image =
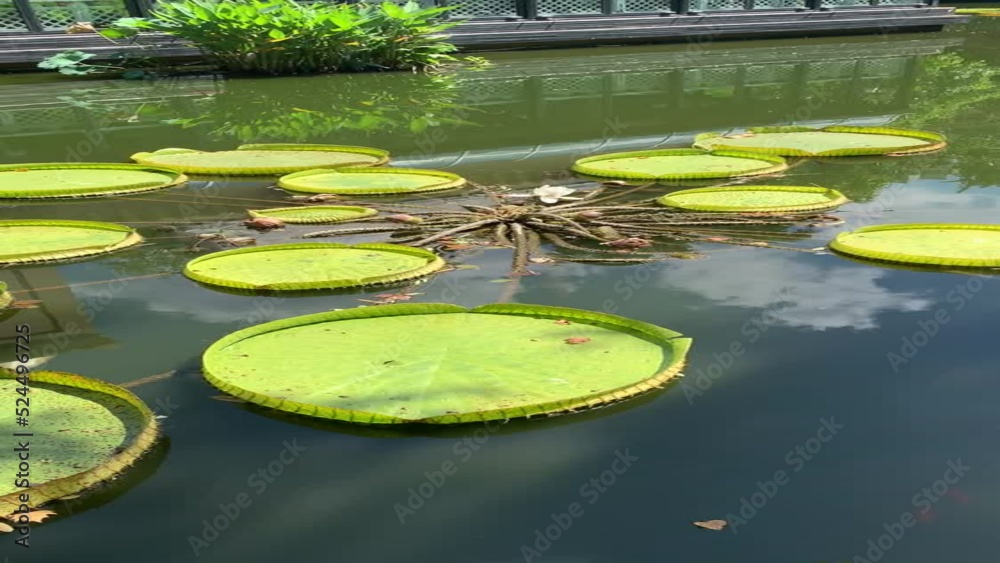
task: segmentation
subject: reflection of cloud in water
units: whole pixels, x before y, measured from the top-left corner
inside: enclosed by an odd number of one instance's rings
[[[298,297],[255,295],[233,295],[203,287],[180,276],[130,282],[114,294],[114,299],[127,299],[135,306],[137,301],[149,312],[180,315],[204,323],[223,323],[238,322],[250,319],[257,322],[363,305],[358,299],[372,299],[371,295],[404,291],[400,287],[376,288],[351,294],[333,294]],[[445,302],[469,307],[496,302],[505,285],[488,282],[503,275],[509,267],[509,253],[489,251],[469,261],[480,265],[482,269],[447,272],[432,276],[425,282],[406,290],[424,294],[415,298],[414,302]],[[110,294],[106,285],[73,287],[74,296],[82,303],[104,303],[102,309],[116,307],[108,298]]]
[[[725,305],[772,310],[777,324],[821,330],[836,328],[877,329],[876,316],[888,311],[920,311],[930,307],[934,301],[912,292],[895,292],[877,283],[890,272],[876,267],[863,268],[826,261],[816,263],[799,256],[780,252],[735,251],[717,255],[707,260],[669,264],[660,275],[658,285],[677,287]]]
[[[824,260],[776,250],[772,251],[735,249],[712,253],[716,248],[709,248],[709,259],[692,261],[669,261],[661,265],[648,282],[636,292],[635,299],[651,299],[654,289],[678,290],[695,294],[721,305],[767,310],[774,324],[820,330],[839,328],[877,329],[877,315],[890,311],[912,312],[928,309],[934,301],[914,292],[896,292],[878,283],[892,271],[875,266],[860,267],[831,256]],[[602,297],[582,306],[599,311],[605,298],[620,299],[626,286],[626,276],[636,280],[636,268],[614,268],[615,275],[594,275],[596,266],[590,267],[578,264],[560,264],[545,270],[540,283],[564,293],[586,292],[599,283]]]

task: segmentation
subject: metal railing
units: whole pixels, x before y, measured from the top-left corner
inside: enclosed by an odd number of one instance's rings
[[[455,17],[469,18],[533,19],[564,16],[660,15],[789,10],[799,11],[828,10],[846,8],[937,5],[938,0],[670,0],[420,0],[427,5],[456,5],[451,12]],[[74,23],[87,22],[99,27],[108,25],[118,18],[129,16],[144,16],[148,12],[149,0],[0,0],[0,33],[61,32]]]

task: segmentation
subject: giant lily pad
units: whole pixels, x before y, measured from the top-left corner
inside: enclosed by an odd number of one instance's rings
[[[0,369],[0,392],[13,403],[17,397],[21,402],[19,408],[26,408],[28,426],[16,426],[13,412],[4,418],[3,430],[13,447],[19,441],[28,444],[31,462],[29,476],[31,509],[51,500],[75,494],[101,482],[113,478],[131,465],[155,443],[157,434],[157,425],[151,411],[139,398],[121,387],[72,374],[46,371],[31,372],[27,397],[19,390],[23,387],[14,371]],[[26,492],[14,478],[19,472],[17,455],[8,449],[8,455],[0,457],[0,470],[10,477],[0,482],[0,514],[6,515],[15,512],[20,507],[19,494]],[[30,436],[17,436],[16,433],[30,433]]]
[[[134,193],[161,189],[181,184],[187,181],[186,176],[174,170],[134,164],[96,163],[43,163],[35,164],[0,165],[0,198],[12,199],[59,198],[101,196]]]
[[[72,259],[111,252],[140,243],[144,239],[130,227],[111,223],[84,221],[46,220],[0,220],[0,265],[19,264]]]
[[[470,309],[448,304],[402,304],[341,310],[266,323],[232,333],[211,345],[202,357],[206,379],[221,390],[250,402],[303,415],[366,424],[423,423],[444,424],[516,418],[594,408],[630,398],[660,387],[680,371],[691,340],[673,331],[621,317],[582,310],[532,305],[495,304]]]
[[[239,290],[297,291],[356,287],[391,283],[423,277],[445,266],[445,262],[432,252],[418,248],[387,244],[361,244],[351,245],[324,242],[287,244],[242,248],[209,254],[190,261],[184,269],[184,274],[195,281]]]
[[[279,219],[285,223],[298,224],[315,224],[334,223],[359,219],[376,215],[378,211],[370,208],[353,206],[330,206],[319,205],[315,206],[306,206],[257,210],[249,210],[248,214],[253,218],[261,217]]]
[[[841,233],[829,244],[832,250],[851,256],[889,262],[929,266],[954,266],[975,268],[984,267],[1000,267],[1000,225],[950,224],[896,224],[865,227],[849,232]]]
[[[278,185],[283,188],[298,192],[355,195],[382,195],[437,191],[456,188],[465,185],[466,180],[458,175],[442,171],[418,169],[394,168],[346,168],[334,170],[310,170],[286,175],[279,179]]]
[[[236,150],[211,152],[178,148],[161,149],[154,152],[142,152],[132,155],[132,159],[142,164],[163,166],[189,173],[205,175],[269,175],[284,174],[311,169],[322,168],[377,166],[388,162],[388,152],[380,149],[351,146],[296,144],[252,144],[239,146]]]
[[[696,137],[694,147],[710,150],[737,150],[760,154],[786,156],[847,156],[911,154],[938,150],[946,146],[945,136],[935,133],[915,130],[874,127],[832,126],[819,129],[795,126],[751,128],[745,134],[725,135],[714,133],[703,133]]]
[[[658,199],[658,203],[666,206],[694,211],[713,212],[779,212],[812,211],[832,208],[847,202],[847,198],[838,191],[820,187],[796,186],[742,186],[740,187],[718,187],[684,190],[671,193]]]
[[[577,160],[572,169],[579,173],[597,177],[655,180],[685,180],[749,176],[773,173],[787,168],[785,161],[780,157],[750,154],[737,151],[707,151],[696,149],[662,149],[656,150],[624,152],[592,156]]]

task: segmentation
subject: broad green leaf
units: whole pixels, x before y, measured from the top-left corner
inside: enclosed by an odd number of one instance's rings
[[[16,432],[33,431],[34,436],[22,439],[29,443],[31,457],[30,484],[31,506],[38,506],[55,499],[78,493],[103,481],[113,478],[132,464],[156,442],[157,426],[150,410],[135,396],[121,387],[71,374],[35,370],[31,375],[30,408],[30,427],[16,426],[13,414],[4,418],[3,430],[8,436]],[[13,477],[0,483],[0,514],[11,514],[22,504],[18,498],[25,490],[17,487],[13,476],[18,473],[19,459],[15,454],[0,458],[0,469]],[[19,384],[13,371],[0,369],[0,392],[9,397],[18,396]]]
[[[151,153],[145,152],[132,155],[133,160],[142,164],[163,166],[186,172],[206,175],[219,174],[248,175],[267,175],[282,174],[318,168],[373,166],[385,163],[388,159],[388,153],[379,149],[333,145],[311,145],[276,144],[272,145],[244,145],[233,151],[205,152],[186,149],[179,153],[177,149],[163,149]]]
[[[942,224],[896,224],[864,227],[851,232],[840,233],[829,245],[832,250],[852,256],[890,262],[935,266],[984,267],[1000,267],[1000,225]]]
[[[43,164],[0,165],[0,199],[19,199],[81,197],[134,193],[172,187],[183,183],[188,179],[184,175],[173,170],[133,164],[99,163],[47,163]]]
[[[277,181],[280,187],[293,191],[313,193],[321,193],[371,195],[437,191],[465,186],[466,179],[451,173],[433,170],[396,168],[344,168],[336,170],[311,170],[284,176]]]
[[[0,265],[18,264],[71,259],[110,252],[140,243],[143,239],[130,227],[111,223],[84,221],[40,220],[0,220]]]
[[[531,305],[492,305],[469,310],[446,304],[407,304],[376,306],[309,315],[259,325],[229,335],[211,345],[202,358],[207,380],[222,390],[247,401],[304,415],[368,424],[413,423],[443,424],[516,418],[599,407],[657,389],[680,372],[691,339],[653,325],[597,312]]]
[[[188,277],[203,283],[241,290],[284,290],[289,291],[356,287],[390,283],[423,277],[445,266],[445,262],[433,253],[422,249],[396,245],[378,244],[301,243],[297,244],[283,244],[223,251],[196,258],[187,264],[183,273]]]
[[[784,170],[787,166],[784,160],[779,157],[741,153],[732,151],[706,151],[695,149],[661,149],[607,154],[588,157],[576,161],[572,170],[588,175],[604,177],[633,179],[672,180],[711,178],[722,178],[766,174]]]
[[[709,150],[728,149],[782,156],[849,156],[899,154],[937,150],[945,146],[945,138],[939,134],[921,131],[885,128],[840,126],[815,129],[794,126],[790,127],[777,127],[755,128],[746,133],[733,135],[703,134],[696,138],[695,147]]]
[[[665,195],[657,200],[660,204],[671,207],[695,211],[712,212],[778,212],[811,211],[836,207],[849,201],[844,195],[835,190],[819,187],[797,186],[742,186],[740,187],[713,187],[678,191]]]
[[[285,223],[296,224],[313,224],[334,223],[359,219],[376,215],[378,211],[374,209],[354,206],[300,206],[302,207],[279,208],[256,210],[251,210],[247,212],[252,218],[262,217],[279,219]]]

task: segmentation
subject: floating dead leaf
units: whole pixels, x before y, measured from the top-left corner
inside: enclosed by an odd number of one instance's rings
[[[705,240],[711,242],[723,242],[728,241],[731,239],[727,237],[708,237],[703,240]]]
[[[692,524],[701,528],[710,530],[719,531],[723,530],[727,525],[727,520],[710,520],[708,521],[696,521]]]
[[[20,301],[15,301],[9,305],[10,308],[15,309],[33,309],[37,308],[41,305],[42,301],[40,300],[18,300]]]
[[[770,243],[765,242],[761,241],[756,241],[754,242],[753,242],[745,243],[750,246],[765,247],[769,247]]]
[[[374,300],[358,299],[358,301],[380,305],[389,304],[393,304],[400,301],[407,301],[418,295],[424,295],[421,293],[404,293],[391,294],[380,294],[375,296],[379,299]]]
[[[423,219],[407,214],[395,214],[384,217],[384,219],[390,222],[406,224],[418,224],[423,223]]]
[[[17,523],[21,522],[23,517],[26,517],[27,521],[34,523],[40,523],[49,517],[58,514],[54,511],[48,510],[35,510],[37,511],[23,512],[16,512],[2,518],[6,520]]]
[[[244,246],[253,245],[256,243],[256,239],[252,237],[232,237],[224,240],[229,244],[235,246]]]
[[[250,228],[258,230],[266,230],[279,229],[284,227],[285,223],[279,219],[264,217],[257,217],[252,219],[244,221],[244,225]]]
[[[610,180],[601,182],[601,185],[608,186],[627,186],[631,185],[627,182],[618,180]]]
[[[474,247],[470,244],[454,243],[440,245],[440,249],[446,251],[456,251],[467,250]]]
[[[0,522],[0,533],[7,533],[11,532],[15,529],[9,525],[5,523]]]
[[[553,259],[544,257],[533,257],[529,258],[529,262],[537,264],[542,264],[556,262]]]
[[[581,337],[572,337],[564,340],[567,344],[576,345],[586,343],[591,341],[591,338]]]
[[[452,267],[456,270],[476,270],[481,268],[477,265],[469,264],[459,264]]]
[[[572,322],[565,319],[559,319],[554,322],[554,324],[561,325],[568,325],[572,324]]]

